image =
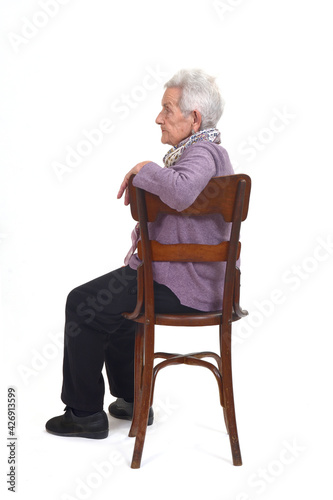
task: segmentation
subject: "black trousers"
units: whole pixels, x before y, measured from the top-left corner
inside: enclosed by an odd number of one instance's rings
[[[132,398],[134,393],[134,357],[135,323],[122,317],[121,313],[131,311],[135,308],[137,295],[137,272],[129,267],[125,266],[93,280],[72,290],[68,296],[66,306],[66,315],[63,372],[63,384],[61,398],[64,403],[72,408],[83,411],[99,412],[103,409],[105,387],[102,371],[105,362],[108,380],[111,394],[116,397]],[[176,295],[167,287],[154,282],[155,311],[169,313],[193,312],[197,310],[182,305]]]

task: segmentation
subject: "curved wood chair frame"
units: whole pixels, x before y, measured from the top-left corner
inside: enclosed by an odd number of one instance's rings
[[[162,202],[159,197],[133,186],[133,175],[130,180],[128,189],[132,216],[140,225],[141,240],[138,247],[139,256],[142,262],[138,269],[138,288],[137,303],[134,311],[123,314],[126,318],[136,322],[135,361],[135,386],[133,418],[129,436],[136,437],[131,467],[136,468],[140,467],[146,433],[149,411],[152,404],[156,377],[159,371],[167,366],[181,363],[206,367],[214,374],[219,388],[220,403],[223,408],[225,422],[230,441],[233,463],[236,467],[242,464],[235,413],[232,377],[231,348],[232,323],[249,314],[239,306],[240,290],[240,270],[235,266],[240,254],[240,244],[239,240],[241,223],[247,217],[251,185],[251,180],[246,174],[239,174],[213,178],[191,206],[179,213]],[[225,281],[221,310],[196,314],[156,314],[154,310],[153,275],[152,268],[152,261],[205,262],[226,261]],[[226,222],[231,222],[230,239],[217,245],[180,244],[174,245],[165,245],[149,240],[148,223],[154,221],[159,213],[163,213],[184,216],[197,216],[218,213],[222,214]],[[182,326],[219,326],[219,354],[207,352],[185,354],[154,352],[154,333],[155,325]],[[158,358],[164,359],[154,367],[154,360]],[[206,361],[202,358],[212,358],[217,364]]]

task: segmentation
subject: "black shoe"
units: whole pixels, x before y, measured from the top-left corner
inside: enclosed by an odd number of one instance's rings
[[[108,435],[108,419],[106,414],[104,411],[98,412],[86,417],[76,417],[71,409],[66,407],[66,411],[65,414],[51,419],[46,423],[46,430],[50,433],[61,436],[72,437],[82,437],[96,439],[105,439]]]
[[[134,404],[126,401],[122,398],[118,398],[117,400],[109,405],[109,413],[114,417],[120,419],[128,420],[132,420],[133,416],[133,408]],[[151,406],[149,410],[148,425],[153,425],[154,415],[153,409]]]

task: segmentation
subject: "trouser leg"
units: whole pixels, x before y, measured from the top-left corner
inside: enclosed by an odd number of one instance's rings
[[[109,384],[110,392],[113,396],[128,399],[133,398],[134,388],[134,358],[135,336],[136,323],[125,319],[123,323],[116,333],[109,336],[105,350],[105,366]]]
[[[66,317],[64,351],[62,399],[65,404],[73,408],[86,411],[101,411],[103,407],[104,385],[102,370],[105,359],[105,355],[110,349],[118,354],[117,359],[113,361],[121,368],[124,381],[133,378],[133,361],[134,343],[134,324],[123,318],[120,313],[133,310],[136,303],[136,272],[126,266],[89,282],[74,289],[68,296],[66,307]]]

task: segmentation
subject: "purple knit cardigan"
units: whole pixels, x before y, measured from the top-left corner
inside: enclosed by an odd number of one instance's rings
[[[134,178],[133,184],[159,196],[164,203],[177,210],[182,211],[193,203],[212,177],[230,175],[234,173],[226,150],[217,144],[205,141],[196,143],[187,148],[177,162],[169,168],[163,168],[153,162],[146,164]],[[153,266],[153,275],[155,281],[168,287],[176,294],[182,304],[204,311],[219,310],[222,306],[221,300],[224,283],[225,263],[195,263],[155,262]],[[226,223],[221,215],[180,217],[160,214],[155,222],[149,223],[149,232],[150,238],[165,244],[172,243],[186,243],[217,244],[229,238],[230,232],[230,223]],[[131,268],[136,269],[141,262],[135,253],[128,262]]]

